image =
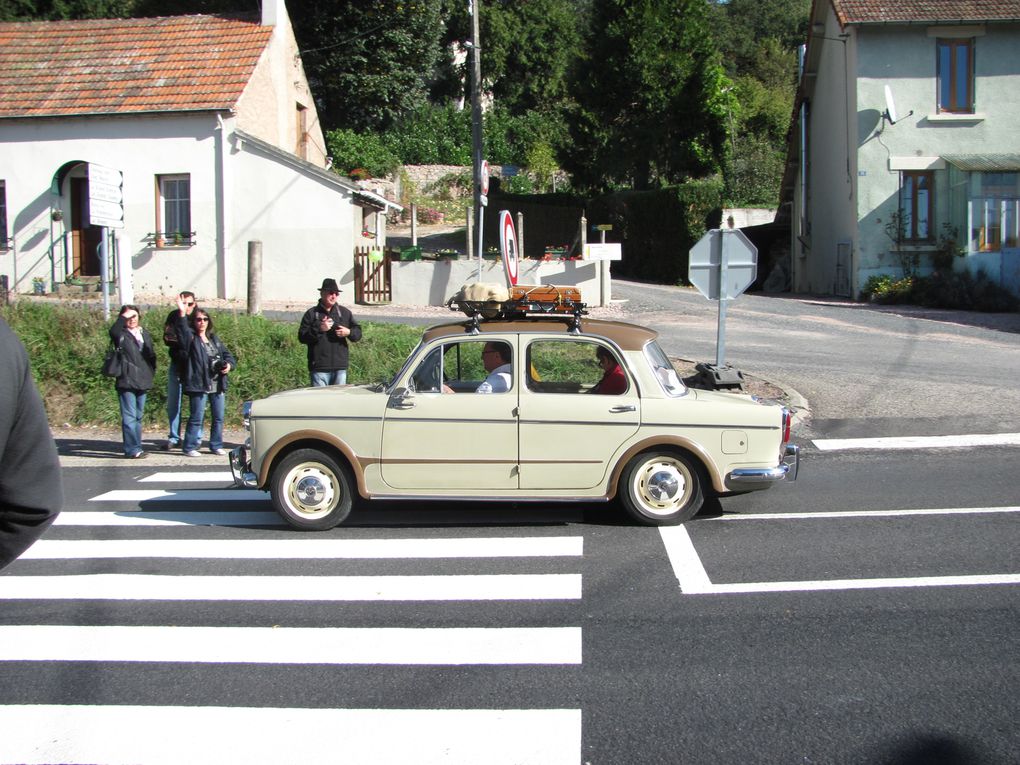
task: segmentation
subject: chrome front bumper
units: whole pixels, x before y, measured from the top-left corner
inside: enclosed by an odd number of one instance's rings
[[[795,481],[799,471],[799,447],[794,445],[786,445],[782,461],[777,466],[769,468],[739,468],[732,471],[726,478],[727,487],[736,490],[744,490],[755,488],[752,484],[761,484],[760,489],[779,481]]]
[[[252,471],[248,456],[248,450],[246,446],[241,446],[231,450],[229,455],[231,471],[235,485],[248,488],[257,488],[257,477]]]

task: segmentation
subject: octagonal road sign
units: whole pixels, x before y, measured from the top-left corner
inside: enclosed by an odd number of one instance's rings
[[[689,251],[688,280],[709,300],[728,300],[739,296],[754,282],[757,272],[757,249],[740,229],[714,229],[707,232]]]

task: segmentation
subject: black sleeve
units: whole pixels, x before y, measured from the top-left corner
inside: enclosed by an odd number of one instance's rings
[[[318,311],[315,306],[307,311],[303,316],[298,331],[298,337],[300,342],[307,345],[314,345],[321,334],[319,327]]]
[[[25,348],[6,324],[0,320],[0,354],[5,360],[0,373],[0,568],[9,564],[28,548],[51,524],[63,505],[63,496],[59,460],[40,395],[33,381]]]
[[[353,316],[353,314],[350,314],[349,327],[351,333],[348,339],[353,342],[361,341],[362,336],[362,327]]]

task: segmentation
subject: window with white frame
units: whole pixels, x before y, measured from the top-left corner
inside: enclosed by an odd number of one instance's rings
[[[938,112],[970,114],[975,112],[974,95],[974,39],[937,39],[937,84]]]
[[[190,174],[176,174],[157,176],[157,189],[159,202],[157,208],[157,245],[162,246],[191,245],[194,234],[191,223]]]

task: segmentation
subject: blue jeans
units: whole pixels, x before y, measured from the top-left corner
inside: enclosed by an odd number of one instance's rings
[[[142,421],[147,391],[118,389],[118,394],[122,426],[122,435],[124,454],[130,457],[142,451]]]
[[[180,440],[181,426],[181,412],[183,397],[183,390],[175,362],[171,361],[168,370],[167,404],[166,410],[169,426],[167,439],[175,447]]]
[[[323,387],[333,385],[341,385],[346,384],[347,373],[346,369],[323,372],[310,372],[311,385],[314,387]]]
[[[183,447],[184,451],[197,450],[201,444],[206,400],[208,399],[212,416],[209,443],[210,450],[222,449],[223,445],[223,435],[225,404],[225,393],[189,393],[190,411]]]

